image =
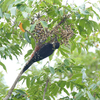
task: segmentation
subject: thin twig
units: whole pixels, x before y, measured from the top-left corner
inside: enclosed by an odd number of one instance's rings
[[[50,79],[47,79],[46,84],[44,89],[43,100],[45,99],[45,93],[46,93],[49,80]]]

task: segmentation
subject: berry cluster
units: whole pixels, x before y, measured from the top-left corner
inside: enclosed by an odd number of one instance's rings
[[[71,30],[71,25],[67,25],[66,22],[67,24],[66,20],[68,17],[67,16],[63,18],[62,19],[57,25],[55,25],[52,29],[51,31],[49,28],[43,28],[43,27],[40,21],[43,20],[41,21],[45,21],[49,26],[50,22],[50,19],[49,18],[45,20],[45,19],[38,18],[37,21],[37,22],[38,22],[35,27],[35,28],[32,33],[34,36],[36,40],[37,43],[40,39],[41,42],[45,40],[49,40],[48,41],[52,40],[53,37],[55,37],[55,34],[57,36],[58,40],[60,43],[61,44],[67,44],[70,37],[71,38],[73,35],[74,34],[72,28]],[[34,20],[32,24],[34,24],[36,21],[35,19],[35,22]]]

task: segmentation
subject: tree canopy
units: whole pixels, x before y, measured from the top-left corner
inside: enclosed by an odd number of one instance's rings
[[[60,47],[54,54],[49,57],[49,61],[46,62],[40,70],[36,68],[36,66],[31,67],[30,70],[26,71],[24,75],[20,79],[22,83],[26,82],[26,86],[24,89],[20,88],[15,88],[9,100],[43,100],[41,99],[52,100],[50,99],[56,100],[59,94],[60,96],[64,93],[66,94],[61,97],[57,99],[62,100],[100,100],[100,77],[99,79],[100,71],[100,56],[99,58],[100,52],[100,22],[99,24],[100,16],[100,6],[99,8],[100,0],[96,3],[92,3],[87,0],[85,0],[83,4],[79,6],[75,4],[69,4],[68,1],[62,4],[62,0],[1,0],[0,3],[0,58],[5,60],[9,57],[12,61],[14,55],[18,60],[18,56],[22,54],[23,49],[28,43],[32,47],[25,56],[25,61],[28,60],[35,47],[35,43],[39,40],[47,39],[46,43],[47,42],[56,34],[58,38],[59,44],[60,42]],[[4,63],[0,61],[0,65],[2,66],[5,71],[7,71],[6,67]],[[29,32],[23,31],[19,28],[19,23],[22,23],[23,30],[27,30]],[[4,98],[5,96],[3,92],[1,92],[0,95]],[[40,24],[43,30],[37,29]],[[38,63],[41,67],[42,60]],[[93,53],[91,49],[95,49]],[[36,39],[36,42],[33,37],[33,35]]]

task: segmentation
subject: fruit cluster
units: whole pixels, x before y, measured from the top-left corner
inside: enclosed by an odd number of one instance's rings
[[[61,45],[62,44],[67,44],[69,40],[69,37],[70,39],[73,35],[74,34],[72,28],[71,30],[71,25],[67,25],[66,19],[69,18],[67,16],[63,18],[62,18],[60,22],[52,28],[52,30],[49,29],[49,26],[48,28],[44,28],[42,24],[41,25],[41,20],[44,21],[49,25],[51,24],[50,21],[49,17],[48,19],[44,19],[38,18],[37,20],[33,21],[33,23],[31,24],[33,24],[37,21],[38,22],[35,27],[35,28],[32,33],[34,36],[36,40],[36,42],[40,42],[39,41],[41,42],[47,40],[48,41],[52,41],[52,37],[53,39],[56,35],[57,37],[57,38]]]

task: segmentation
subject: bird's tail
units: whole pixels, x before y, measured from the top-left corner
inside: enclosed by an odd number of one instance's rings
[[[23,73],[34,63],[32,59],[30,59],[26,64],[23,69]]]

